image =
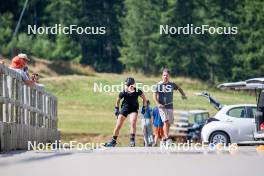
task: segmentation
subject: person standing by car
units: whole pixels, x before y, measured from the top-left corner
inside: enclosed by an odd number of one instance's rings
[[[143,105],[142,110],[143,118],[141,120],[142,130],[144,138],[144,145],[145,147],[149,147],[153,145],[153,137],[152,124],[151,120],[152,114],[152,108],[150,107],[150,103],[148,99],[147,101],[147,105],[145,109]],[[144,110],[146,112],[143,114]]]
[[[119,134],[119,132],[122,127],[124,122],[128,115],[130,116],[130,145],[131,147],[135,147],[135,141],[136,125],[139,106],[138,100],[138,96],[142,98],[144,107],[143,106],[142,112],[144,115],[145,111],[146,103],[146,99],[144,94],[141,90],[136,88],[135,86],[135,82],[134,78],[130,77],[129,76],[126,80],[126,88],[121,92],[120,92],[116,102],[115,113],[117,117],[117,119],[116,124],[113,132],[113,136],[110,142],[106,143],[105,146],[108,147],[114,147],[117,143],[116,141]],[[119,107],[121,99],[123,99],[121,106],[121,111],[119,111]]]
[[[182,99],[187,99],[187,98],[184,92],[176,83],[172,82],[170,82],[170,72],[168,69],[164,69],[162,73],[162,81],[160,81],[157,85],[156,90],[154,94],[154,100],[159,110],[160,115],[163,123],[164,123],[163,128],[164,134],[164,138],[163,142],[167,143],[165,144],[169,144],[171,143],[171,139],[169,139],[169,133],[170,125],[174,122],[173,109],[173,92],[178,90],[181,94],[182,95]]]

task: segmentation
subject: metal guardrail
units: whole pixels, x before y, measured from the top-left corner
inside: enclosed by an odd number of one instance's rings
[[[16,72],[3,65],[0,65],[0,151],[5,151],[17,149],[27,149],[27,141],[35,142],[33,141],[45,143],[48,142],[52,142],[60,138],[57,128],[58,121],[57,116],[57,98],[54,96],[46,92],[42,87],[36,86],[28,86],[23,83],[21,76]]]

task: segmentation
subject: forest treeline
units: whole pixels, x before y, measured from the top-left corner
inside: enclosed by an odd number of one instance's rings
[[[18,32],[14,35],[15,29],[26,0],[0,0],[0,54],[7,57],[11,57],[18,52],[24,52],[34,56],[51,60],[61,60],[77,62],[85,65],[89,65],[99,72],[121,72],[129,70],[142,72],[148,75],[159,74],[162,67],[168,67],[174,75],[191,77],[212,82],[225,81],[236,81],[253,77],[264,76],[264,2],[260,0],[172,0],[48,0],[28,0]],[[206,33],[202,35],[193,34],[187,35],[182,34],[178,35],[172,34],[160,35],[160,25],[179,26],[183,27],[189,24],[195,26],[210,25],[208,26],[237,27],[238,34],[212,34]],[[105,35],[75,34],[67,35],[63,34],[28,34],[28,25],[40,27],[54,26],[56,24],[63,26],[77,25],[83,27],[91,26],[98,27],[105,27]]]

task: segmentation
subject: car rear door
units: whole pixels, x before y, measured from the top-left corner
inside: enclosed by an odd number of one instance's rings
[[[242,106],[240,107],[235,107],[230,109],[227,113],[228,118],[227,121],[233,124],[237,131],[239,141],[249,141],[253,140],[253,137],[255,125],[254,116],[250,116],[249,114],[250,110],[248,107]]]

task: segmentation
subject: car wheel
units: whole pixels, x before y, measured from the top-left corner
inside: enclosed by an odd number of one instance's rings
[[[229,144],[230,142],[229,136],[225,133],[220,131],[215,131],[217,132],[212,133],[210,137],[209,142],[215,144],[221,143],[224,144]]]

